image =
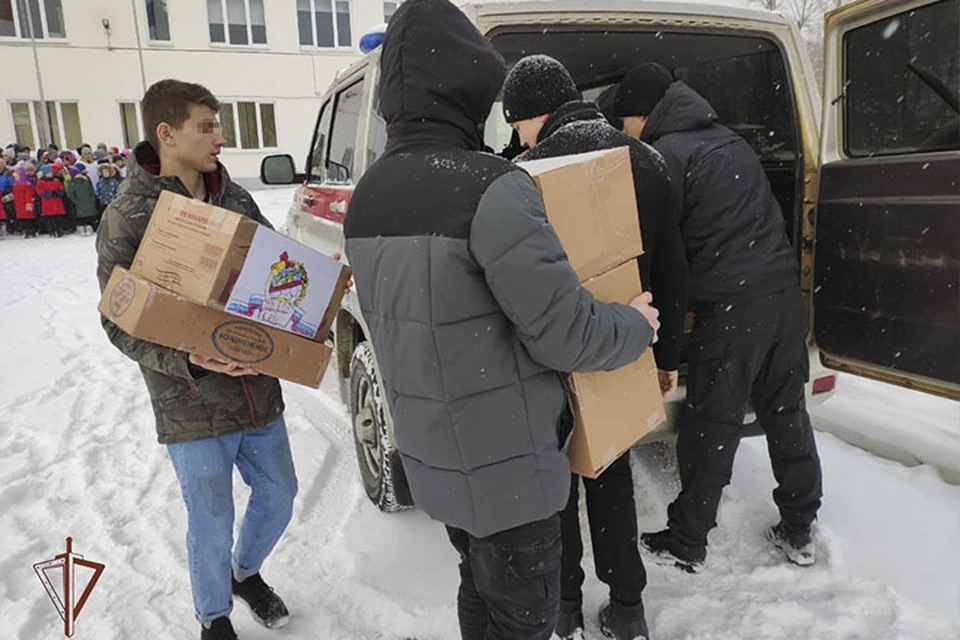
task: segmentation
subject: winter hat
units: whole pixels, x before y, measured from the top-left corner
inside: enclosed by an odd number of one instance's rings
[[[75,178],[82,172],[75,165],[67,166],[67,170],[71,179]]]
[[[509,124],[553,113],[566,103],[579,100],[581,96],[575,82],[567,69],[558,61],[546,55],[533,55],[521,59],[508,74],[503,89],[503,108],[505,119]]]
[[[114,163],[119,162],[123,162],[127,159],[123,156],[118,154],[113,156],[112,160]]]
[[[53,177],[54,171],[53,167],[45,164],[41,166],[39,172],[42,178],[49,178]]]
[[[74,168],[79,172],[87,171],[86,170],[87,168],[84,162],[79,162],[75,164],[73,168]]]
[[[674,81],[671,72],[661,65],[656,63],[644,63],[629,71],[619,85],[614,102],[614,112],[617,117],[649,116]]]

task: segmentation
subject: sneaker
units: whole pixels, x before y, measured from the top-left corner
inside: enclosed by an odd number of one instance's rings
[[[201,640],[239,640],[228,617],[220,617],[208,624],[202,625],[201,636]]]
[[[561,600],[558,621],[554,633],[553,640],[583,640],[584,636],[584,620],[581,607],[581,603],[568,600]]]
[[[612,600],[601,608],[599,614],[600,628],[604,636],[618,640],[649,640],[650,636],[645,618],[644,607],[642,601],[633,606],[627,606]]]
[[[641,534],[640,538],[641,546],[654,555],[659,564],[669,566],[674,566],[690,573],[698,573],[702,568],[706,554],[706,548],[697,549],[692,548],[676,539],[669,528],[659,532]]]
[[[783,552],[791,562],[800,566],[809,566],[816,563],[816,553],[812,538],[810,527],[794,527],[782,521],[768,530],[766,536],[771,543]]]
[[[278,629],[286,625],[290,619],[289,611],[280,597],[275,594],[274,590],[265,583],[259,573],[239,582],[233,577],[232,582],[233,594],[247,604],[255,620],[264,627],[271,629]]]

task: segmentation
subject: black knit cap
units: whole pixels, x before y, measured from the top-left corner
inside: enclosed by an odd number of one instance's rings
[[[509,124],[553,113],[566,103],[579,100],[580,94],[574,81],[568,70],[558,61],[546,55],[532,55],[521,59],[508,74],[503,89],[503,108],[505,119]]]
[[[670,71],[658,63],[644,63],[630,70],[619,85],[617,91],[614,104],[615,115],[620,118],[638,116],[649,116],[655,106],[659,103],[674,80]]]

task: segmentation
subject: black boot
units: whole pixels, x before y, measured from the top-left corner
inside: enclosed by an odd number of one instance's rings
[[[275,594],[274,590],[265,583],[258,572],[241,582],[232,577],[232,586],[233,594],[242,600],[248,605],[255,620],[264,627],[271,629],[277,629],[286,625],[290,619],[289,611],[280,597]]]
[[[650,640],[644,609],[642,601],[632,606],[627,606],[612,600],[599,611],[601,631],[606,637],[618,640]]]
[[[583,640],[584,619],[582,612],[582,605],[580,601],[561,600],[558,621],[555,630],[555,637],[561,640]]]
[[[694,548],[677,539],[670,529],[654,533],[645,533],[640,536],[641,546],[653,554],[663,564],[669,564],[690,573],[698,573],[702,568],[706,554],[706,548]]]
[[[816,560],[815,548],[813,544],[810,526],[794,526],[782,521],[767,531],[767,538],[778,548],[782,550],[790,561],[800,566],[809,566],[815,564]]]
[[[203,625],[201,633],[201,640],[239,640],[228,617],[221,617],[211,622],[209,626]]]

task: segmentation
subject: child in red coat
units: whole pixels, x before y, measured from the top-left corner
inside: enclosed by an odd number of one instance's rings
[[[23,231],[26,238],[36,237],[37,233],[36,222],[36,207],[37,193],[28,176],[28,172],[26,163],[20,163],[13,171],[15,182],[13,192],[16,216],[19,226]]]
[[[44,221],[47,233],[54,237],[61,237],[65,230],[66,215],[67,211],[65,202],[66,194],[63,183],[55,177],[53,167],[44,164],[40,171],[40,178],[37,183],[36,189],[41,199],[41,217]]]

